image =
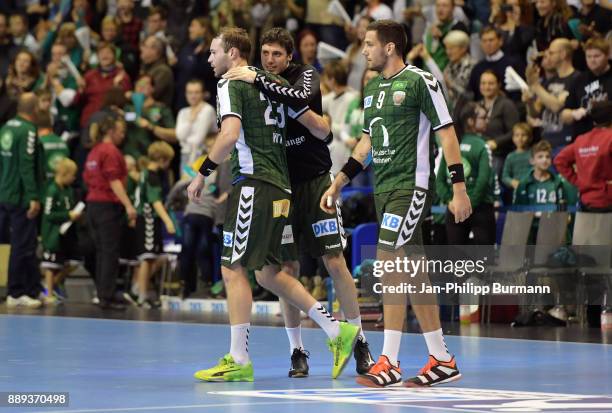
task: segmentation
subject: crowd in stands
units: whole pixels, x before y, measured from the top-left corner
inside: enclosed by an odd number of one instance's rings
[[[462,224],[455,224],[449,213],[435,218],[445,225],[447,243],[495,244],[496,210],[514,205],[555,205],[560,209],[612,213],[612,5],[609,0],[444,0],[341,0],[351,19],[346,20],[329,8],[331,0],[7,0],[0,2],[0,242],[12,244],[7,304],[35,307],[60,301],[62,280],[74,269],[73,261],[78,258],[95,280],[100,307],[121,309],[125,305],[116,298],[116,285],[122,266],[134,265],[133,285],[125,288],[126,299],[147,308],[159,306],[158,297],[150,292],[151,278],[158,272],[164,240],[173,239],[182,246],[179,269],[186,297],[196,291],[196,273],[209,285],[219,277],[217,256],[225,203],[232,186],[227,163],[208,179],[202,204],[188,203],[184,190],[217,136],[216,80],[208,61],[210,43],[218,30],[226,25],[246,28],[254,45],[250,65],[259,66],[260,37],[270,27],[285,27],[295,36],[296,50],[293,61],[311,65],[322,74],[323,110],[335,137],[330,147],[334,174],[344,165],[363,130],[363,88],[377,73],[368,70],[361,49],[368,23],[378,19],[393,19],[403,24],[409,39],[406,62],[424,69],[438,80],[430,87],[442,87],[455,121],[474,215]],[[438,155],[436,189],[439,206],[451,201],[450,182],[443,158]],[[359,188],[373,185],[372,172],[370,167],[352,183]],[[509,68],[525,80],[526,88],[508,80]]]

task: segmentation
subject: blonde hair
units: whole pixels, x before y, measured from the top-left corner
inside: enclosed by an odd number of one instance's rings
[[[158,141],[149,145],[147,152],[147,156],[150,160],[154,161],[167,160],[172,160],[175,154],[173,148],[167,143],[163,141]]]
[[[458,30],[452,30],[445,36],[442,43],[446,46],[469,47],[470,43],[470,39],[468,35],[464,31]]]
[[[111,25],[117,28],[119,27],[119,25],[118,20],[113,16],[109,15],[105,17],[104,17],[101,23],[101,28]]]
[[[533,137],[533,130],[531,126],[527,123],[525,122],[521,122],[514,125],[512,130],[514,134],[517,129],[523,131],[528,137],[527,145],[530,145],[532,141]]]
[[[69,158],[63,158],[56,162],[55,172],[55,176],[65,176],[71,174],[76,174],[78,169],[77,165],[74,161]]]

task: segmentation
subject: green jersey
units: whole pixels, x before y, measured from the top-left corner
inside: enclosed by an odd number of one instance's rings
[[[34,124],[18,116],[6,123],[0,130],[0,202],[24,207],[28,206],[30,201],[40,199],[39,187],[40,177],[38,154],[37,130]]]
[[[502,178],[502,182],[508,187],[512,187],[512,180],[516,179],[520,181],[524,176],[528,174],[531,168],[530,161],[530,150],[526,150],[522,152],[515,151],[508,154],[504,163]]]
[[[39,138],[42,145],[43,151],[42,155],[44,164],[45,176],[47,180],[55,178],[54,177],[57,162],[64,158],[68,158],[70,155],[69,149],[66,143],[58,136],[51,132]]]
[[[564,186],[562,181],[558,175],[551,173],[550,178],[545,181],[539,181],[534,178],[532,169],[520,182],[515,192],[514,201],[514,205],[552,205],[561,203],[566,201]]]
[[[41,231],[42,244],[46,251],[57,252],[60,244],[60,226],[65,222],[70,221],[69,211],[75,206],[73,190],[71,187],[60,187],[53,179],[47,186],[44,202],[44,207],[42,216]]]
[[[290,193],[290,187],[285,149],[286,120],[289,115],[296,119],[306,108],[296,112],[264,95],[256,86],[240,81],[219,80],[217,87],[217,113],[219,124],[226,116],[234,116],[241,119],[241,131],[231,156],[232,174],[234,181],[242,177],[255,179],[270,183]],[[286,81],[280,77],[274,76],[279,84],[288,85]]]
[[[140,174],[140,179],[134,195],[134,206],[139,215],[145,215],[145,212],[150,213],[154,216],[156,215],[153,204],[158,201],[163,202],[162,196],[161,177],[161,171],[153,171],[145,168]]]
[[[127,122],[126,137],[121,149],[123,154],[131,155],[136,160],[142,156],[146,156],[149,145],[159,139],[152,132],[137,125],[137,120]],[[142,109],[142,117],[147,120],[153,125],[165,128],[175,128],[175,120],[171,110],[164,104],[159,102],[155,102],[150,106]],[[127,105],[124,110],[128,114],[132,114],[136,118],[135,109],[133,105]]]
[[[493,204],[495,199],[494,190],[494,185],[491,153],[483,138],[479,135],[471,134],[465,134],[461,140],[460,145],[460,149],[465,178],[465,182],[468,196],[470,199],[472,207],[476,207],[483,203]],[[445,204],[451,201],[452,197],[452,185],[445,158],[442,157],[437,175],[436,186],[440,201]]]
[[[364,92],[364,133],[371,135],[373,166],[375,174],[375,193],[382,193],[400,189],[412,190],[416,187],[424,189],[433,189],[435,181],[434,169],[435,148],[434,131],[452,123],[441,86],[432,75],[413,66],[407,66],[401,71],[387,80],[380,74],[366,85]]]

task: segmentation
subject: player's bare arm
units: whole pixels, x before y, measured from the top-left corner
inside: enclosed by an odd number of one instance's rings
[[[339,197],[341,189],[350,182],[352,173],[347,171],[347,167],[350,168],[350,165],[354,165],[356,173],[359,165],[362,171],[365,167],[365,163],[371,150],[371,142],[370,135],[364,132],[361,139],[356,146],[351,157],[345,166],[338,174],[329,188],[322,196],[320,202],[320,208],[326,212],[331,213],[336,210],[335,204]]]
[[[469,218],[472,212],[471,203],[467,194],[465,182],[457,182],[453,184],[453,198],[448,206],[449,210],[453,213],[456,223],[462,222]],[[441,143],[444,156],[448,166],[461,165],[461,158],[458,140],[453,126],[449,125],[437,131]]]
[[[232,116],[227,116],[222,120],[221,129],[210,153],[200,169],[200,171],[189,185],[187,191],[189,199],[194,202],[199,203],[205,183],[205,176],[202,172],[212,168],[211,173],[217,165],[227,158],[231,151],[234,147],[240,135],[241,125],[241,121],[238,117]]]
[[[326,120],[311,109],[308,109],[302,114],[297,118],[298,122],[304,126],[309,130],[311,134],[321,140],[326,141],[331,141],[332,138],[330,126]]]

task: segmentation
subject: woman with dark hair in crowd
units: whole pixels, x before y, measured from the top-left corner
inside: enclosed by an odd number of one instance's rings
[[[6,81],[6,91],[10,98],[17,99],[21,94],[33,91],[37,88],[42,85],[44,79],[41,75],[39,65],[34,55],[25,48],[16,54],[10,65]]]
[[[526,65],[527,51],[535,37],[535,30],[533,26],[533,8],[529,0],[504,0],[501,5],[495,6],[492,14],[493,24],[503,36],[504,42],[502,49],[506,54],[514,56],[520,59]]]
[[[351,26],[351,34],[354,38],[352,42],[349,46],[346,51],[347,56],[345,62],[349,70],[348,80],[347,85],[355,90],[360,90],[362,77],[367,67],[367,63],[365,58],[362,54],[363,43],[368,25],[374,20],[368,16],[361,16],[358,21],[356,27]]]
[[[175,93],[174,108],[177,111],[189,105],[183,92],[189,80],[194,79],[199,79],[203,81],[207,95],[203,98],[212,105],[216,100],[216,79],[213,71],[211,67],[207,62],[210,54],[210,45],[215,35],[211,22],[207,17],[197,17],[192,19],[189,28],[189,40],[181,49],[178,54],[178,63],[175,67],[175,83],[176,89],[180,93]]]
[[[88,188],[87,200],[87,215],[88,221],[96,249],[96,285],[100,308],[125,309],[125,304],[114,300],[114,295],[119,268],[120,244],[123,223],[126,213],[131,227],[135,224],[137,213],[128,196],[125,187],[127,176],[127,169],[124,158],[118,148],[124,139],[126,126],[124,120],[109,116],[96,126],[96,131],[91,135],[95,145],[87,157],[83,178]]]
[[[296,60],[297,63],[313,66],[319,73],[322,73],[323,67],[317,59],[317,48],[318,40],[314,32],[308,29],[304,29],[297,35],[297,50],[298,54]]]
[[[536,0],[535,5],[539,18],[536,24],[535,33],[536,44],[538,51],[546,50],[551,42],[557,38],[562,38],[573,39],[574,37],[568,23],[573,13],[565,0]]]
[[[501,173],[504,158],[512,149],[512,128],[519,120],[519,113],[514,103],[502,93],[500,80],[493,71],[487,70],[481,75],[480,82],[480,92],[483,97],[478,103],[484,109],[486,116],[486,127],[484,131],[486,142],[493,153],[493,163],[497,176]]]

